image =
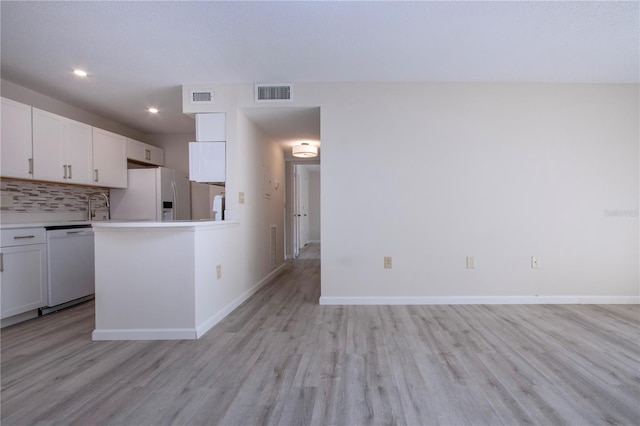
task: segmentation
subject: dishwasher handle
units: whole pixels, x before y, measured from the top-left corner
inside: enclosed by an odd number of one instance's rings
[[[92,229],[82,229],[80,230],[66,231],[66,235],[69,236],[83,236],[85,235],[92,236],[94,233]]]

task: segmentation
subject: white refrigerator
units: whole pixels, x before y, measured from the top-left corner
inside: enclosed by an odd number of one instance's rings
[[[143,220],[158,221],[191,220],[190,195],[190,185],[188,176],[172,169],[162,167],[154,168],[128,169],[128,186],[124,189],[110,189],[110,212],[112,220]]]

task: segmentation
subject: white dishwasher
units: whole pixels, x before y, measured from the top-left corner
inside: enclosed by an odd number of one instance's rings
[[[94,233],[90,225],[72,225],[70,226],[56,226],[46,227],[47,235],[48,304],[48,306],[40,310],[42,315],[91,299],[95,291]]]

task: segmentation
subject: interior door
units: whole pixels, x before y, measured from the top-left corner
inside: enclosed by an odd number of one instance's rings
[[[309,197],[309,173],[307,168],[303,167],[300,174],[299,181],[299,245],[300,249],[304,248],[309,242],[309,217],[308,213]]]
[[[299,254],[300,246],[300,224],[299,201],[300,194],[299,171],[298,165],[293,164],[293,226],[294,230],[293,241],[293,255],[294,259],[298,258]]]

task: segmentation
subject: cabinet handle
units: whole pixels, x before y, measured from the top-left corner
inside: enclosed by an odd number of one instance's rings
[[[67,165],[63,165],[64,170],[64,174],[63,178],[65,179],[69,178],[67,176],[67,167],[68,167]]]
[[[3,272],[4,270],[4,264],[3,253],[0,253],[0,272]]]
[[[99,182],[99,174],[98,169],[95,169],[94,171],[95,177],[94,181],[97,182]]]
[[[33,158],[29,158],[28,161],[28,174],[33,174]]]
[[[28,239],[35,238],[35,235],[26,235],[22,236],[14,236],[15,241],[16,240],[23,239]]]
[[[149,149],[145,149],[145,159],[150,161],[151,159],[151,153]]]
[[[69,175],[69,179],[72,179],[72,165],[68,165]]]

